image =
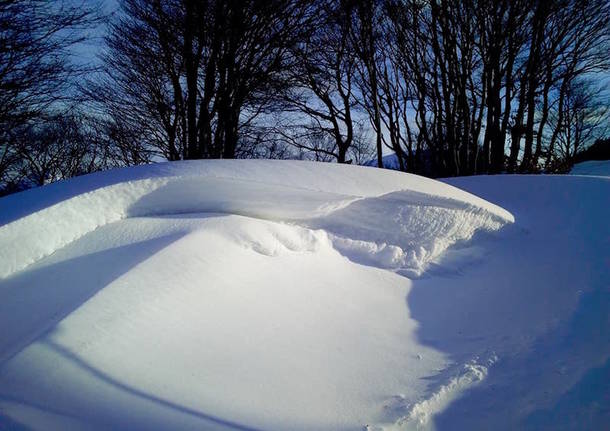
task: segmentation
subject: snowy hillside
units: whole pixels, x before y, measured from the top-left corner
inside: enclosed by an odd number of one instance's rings
[[[438,235],[428,236],[429,242],[423,246],[412,237],[423,227],[416,224],[426,222],[409,216],[412,230],[402,232],[396,239],[410,260],[405,261],[406,268],[421,272],[427,260],[436,256],[452,243],[462,239],[468,239],[477,228],[497,229],[504,222],[513,220],[510,214],[498,207],[459,190],[425,178],[395,173],[380,173],[362,168],[299,162],[257,161],[211,161],[189,163],[159,164],[96,174],[30,191],[0,200],[0,241],[3,245],[19,241],[20,247],[3,247],[0,251],[0,276],[10,275],[100,226],[130,217],[206,212],[234,214],[276,221],[299,221],[321,227],[331,223],[330,231],[342,239],[348,224],[360,223],[370,225],[368,207],[388,207],[383,201],[390,199],[389,207],[396,211],[395,217],[405,217],[399,212],[419,208],[419,218],[429,216],[426,211],[464,215],[466,219],[448,223]],[[378,239],[375,232],[359,232],[354,232],[358,240]],[[340,209],[345,209],[350,217],[326,217]],[[393,237],[398,235],[390,227],[386,232]],[[355,251],[366,244],[354,243]],[[397,191],[406,191],[399,195],[389,195]]]
[[[151,165],[90,175],[0,199],[0,416],[0,429],[117,429],[360,430],[556,428],[558,424],[597,429],[608,417],[608,390],[590,382],[610,376],[608,264],[610,233],[608,229],[610,179],[577,177],[482,177],[451,180],[453,185],[393,171],[351,166],[281,161],[208,161]]]
[[[596,161],[588,161],[575,164],[569,174],[576,175],[581,175],[604,176],[610,176],[610,160],[603,160],[599,161],[595,160]]]

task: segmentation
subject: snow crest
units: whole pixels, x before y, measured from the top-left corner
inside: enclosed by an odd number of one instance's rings
[[[456,243],[469,240],[478,231],[495,232],[507,223],[506,219],[474,205],[456,200],[430,196],[412,191],[400,191],[378,197],[359,200],[326,216],[313,220],[310,225],[319,229],[323,229],[332,235],[333,244],[340,252],[354,261],[396,271],[409,277],[419,277],[426,269],[429,263],[440,257],[445,250]]]
[[[159,215],[195,213],[225,213],[296,224],[313,229],[322,229],[331,234],[334,246],[347,257],[357,262],[395,270],[407,276],[420,276],[427,264],[456,242],[470,239],[477,230],[494,231],[515,219],[505,210],[466,192],[436,181],[402,173],[356,167],[288,161],[219,161],[213,162],[177,163],[146,166],[131,170],[113,171],[77,178],[55,187],[45,187],[0,200],[0,221],[6,221],[0,228],[0,278],[10,276],[101,226],[126,218]],[[49,202],[47,206],[39,208],[41,202]]]
[[[574,165],[570,172],[571,175],[600,176],[603,177],[610,177],[610,160],[602,160],[600,161],[588,161],[579,163]]]

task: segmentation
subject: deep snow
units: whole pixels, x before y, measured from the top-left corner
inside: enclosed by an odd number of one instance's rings
[[[385,170],[304,162],[220,161],[161,164],[97,174],[0,199],[0,390],[0,424],[29,429],[430,429],[446,429],[599,428],[609,420],[608,389],[593,382],[610,374],[609,305],[609,178],[504,176],[455,179],[449,182],[482,198],[437,181]]]
[[[365,168],[336,165],[323,166],[313,163],[266,160],[268,161],[222,161],[167,163],[99,173],[10,196],[0,201],[0,244],[19,243],[19,247],[3,247],[0,251],[0,277],[10,275],[100,226],[129,217],[204,212],[221,212],[277,221],[318,220],[359,200],[366,198],[385,198],[390,193],[404,190],[410,193],[403,196],[403,206],[431,207],[473,213],[471,218],[494,230],[504,221],[512,221],[512,215],[497,206],[457,189],[426,178],[392,172],[379,173]],[[404,252],[438,255],[438,244],[428,244],[431,248],[422,250],[418,248]],[[459,233],[447,232],[451,240],[463,239]],[[416,204],[421,200],[423,205],[409,205],[409,198]],[[418,266],[410,269],[420,272],[422,268]]]
[[[610,160],[604,160],[600,161],[588,161],[579,163],[574,165],[570,173],[573,175],[581,175],[604,176],[610,176]]]

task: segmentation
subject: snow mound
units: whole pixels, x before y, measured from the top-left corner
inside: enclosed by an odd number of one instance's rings
[[[609,421],[608,377],[610,373],[609,206],[610,178],[575,176],[503,176],[456,178],[447,181],[509,209],[517,221],[495,235],[473,235],[508,224],[513,217],[501,208],[443,183],[391,171],[301,162],[221,161],[154,165],[87,176],[0,200],[0,260],[5,276],[0,281],[0,429],[280,430],[539,429],[603,429]],[[426,277],[404,277],[418,274],[427,264]]]
[[[98,173],[14,195],[0,200],[0,254],[0,277],[6,277],[24,268],[101,226],[131,217],[194,213],[228,213],[268,220],[289,222],[317,229],[324,229],[332,234],[338,249],[358,261],[419,275],[430,261],[456,242],[469,239],[476,230],[493,231],[514,220],[509,212],[473,195],[437,181],[403,173],[373,170],[359,167],[288,161],[207,161],[168,163]],[[385,220],[381,226],[371,226],[370,219]]]
[[[610,176],[610,160],[604,160],[602,161],[588,161],[575,164],[569,174],[576,175],[599,176]]]

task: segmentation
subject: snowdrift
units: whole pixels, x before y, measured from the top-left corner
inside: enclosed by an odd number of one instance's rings
[[[514,219],[510,213],[475,196],[439,182],[411,175],[336,165],[325,165],[303,162],[257,161],[207,161],[151,165],[94,174],[0,199],[0,244],[6,245],[19,243],[19,247],[4,246],[0,250],[0,277],[5,277],[48,255],[85,234],[109,223],[131,217],[193,213],[228,213],[275,221],[286,221],[321,228],[331,226],[339,245],[348,255],[359,256],[365,251],[374,250],[374,261],[419,275],[427,263],[456,241],[469,239],[477,229],[495,230]],[[377,217],[375,223],[391,223],[384,228],[371,227],[371,217]],[[346,233],[354,233],[354,225],[368,228],[345,238]],[[328,217],[340,210],[345,210],[345,214]],[[444,224],[435,219],[438,212]]]
[[[610,179],[597,177],[505,176],[451,179],[449,184],[386,170],[301,162],[219,161],[163,164],[99,173],[0,199],[0,429],[288,430],[537,429],[600,429],[608,422],[608,390],[604,383],[610,375],[609,227]]]
[[[600,161],[588,161],[575,164],[569,174],[576,175],[599,176],[610,176],[610,160],[602,160]]]

